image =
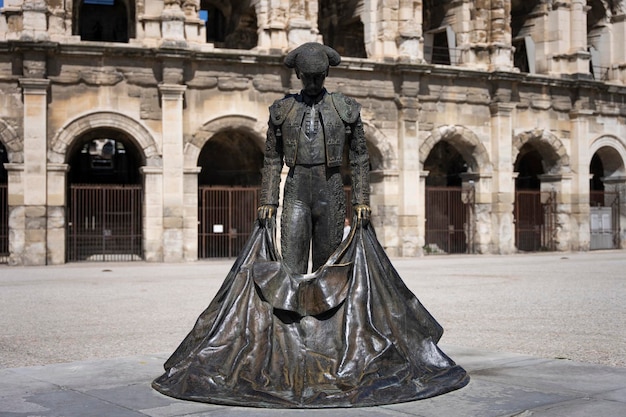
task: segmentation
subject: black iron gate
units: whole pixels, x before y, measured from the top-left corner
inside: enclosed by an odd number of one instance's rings
[[[591,234],[590,249],[614,249],[620,247],[620,198],[618,192],[598,191],[590,191],[590,230]]]
[[[8,189],[7,184],[0,184],[0,263],[7,263],[9,256],[9,223],[8,219],[9,215],[8,198]]]
[[[460,187],[426,187],[425,191],[426,239],[425,253],[473,253],[474,219],[473,220],[474,188],[464,190]]]
[[[143,259],[142,236],[142,210],[143,188],[139,185],[70,185],[69,195],[67,233],[67,262],[78,261],[126,261],[139,260]]]
[[[239,254],[250,235],[256,218],[259,199],[260,187],[235,187],[199,186],[198,209],[199,228],[198,233],[198,258],[234,257]]]
[[[552,251],[556,250],[555,232],[556,232],[556,192],[552,191],[524,190],[517,190],[516,195],[514,208],[515,224],[515,243],[518,250],[527,251]]]

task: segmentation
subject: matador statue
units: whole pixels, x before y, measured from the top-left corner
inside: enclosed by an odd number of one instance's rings
[[[287,55],[284,63],[295,71],[303,86],[300,93],[284,97],[271,105],[263,172],[261,203],[252,233],[214,298],[198,318],[192,329],[164,365],[165,373],[154,380],[153,387],[163,394],[181,399],[228,405],[287,408],[361,407],[412,401],[446,393],[461,388],[469,382],[468,374],[437,346],[444,330],[404,283],[379,243],[369,218],[369,161],[358,103],[342,94],[327,92],[323,86],[330,65],[339,65],[340,57],[331,47],[307,42]],[[345,147],[348,151],[352,180],[353,228],[342,241],[346,207],[341,171]],[[276,212],[278,205],[280,176],[284,164],[290,167],[285,186],[281,224],[282,256],[275,245]],[[311,273],[307,273],[311,240],[313,256]]]
[[[324,87],[324,82],[329,72],[329,66],[337,66],[342,58],[333,48],[313,42],[303,44],[288,54],[285,60],[286,67],[295,68],[296,76],[302,81],[302,90],[297,94],[291,94],[274,102],[270,109],[262,182],[261,204],[258,217],[263,220],[274,216],[279,203],[280,174],[285,163],[290,169],[285,183],[281,224],[281,246],[284,263],[295,273],[307,273],[309,250],[312,242],[312,267],[314,271],[324,264],[341,242],[346,211],[342,177],[340,170],[344,155],[344,145],[348,145],[352,187],[352,202],[357,219],[369,220],[369,159],[363,127],[360,115],[360,105],[354,100],[340,93],[330,93]]]

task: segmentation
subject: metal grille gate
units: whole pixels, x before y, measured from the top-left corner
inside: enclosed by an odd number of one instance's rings
[[[70,199],[67,229],[67,261],[124,261],[141,260],[143,256],[142,239],[142,210],[143,188],[139,185],[81,185],[70,185]]]
[[[233,187],[199,186],[198,211],[199,226],[198,235],[198,258],[224,257],[234,257],[239,254],[250,235],[257,215],[260,193],[260,187]]]
[[[426,214],[426,245],[425,249],[427,253],[473,253],[473,234],[474,222],[472,214],[474,201],[472,188],[464,191],[461,187],[426,187],[425,192]]]
[[[8,188],[7,184],[0,184],[0,263],[7,263],[9,256],[9,226],[8,217],[9,212],[8,201]]]
[[[535,190],[517,190],[516,194],[514,211],[515,219],[515,243],[518,250],[527,251],[552,251],[556,250],[555,234],[556,228],[556,192],[552,191],[546,192]]]
[[[614,249],[620,247],[620,198],[618,192],[596,191],[590,191],[590,230],[591,234],[590,249]]]

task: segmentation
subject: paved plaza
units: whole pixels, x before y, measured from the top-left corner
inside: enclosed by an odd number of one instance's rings
[[[626,253],[620,250],[579,253],[549,253],[502,256],[437,256],[392,260],[404,281],[446,330],[439,346],[470,373],[471,383],[459,391],[426,400],[381,407],[333,410],[286,410],[228,407],[181,401],[165,397],[150,388],[150,382],[162,372],[162,363],[181,341],[216,292],[234,260],[202,261],[188,264],[90,263],[43,267],[0,267],[0,417],[32,416],[288,416],[292,415],[347,416],[582,416],[624,417],[626,411]]]

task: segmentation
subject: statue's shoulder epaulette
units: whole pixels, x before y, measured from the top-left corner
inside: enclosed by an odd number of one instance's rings
[[[276,100],[269,108],[271,122],[276,126],[281,126],[288,114],[291,109],[296,101],[295,95],[288,95],[283,98]]]
[[[335,92],[331,94],[334,105],[339,115],[344,122],[350,124],[354,123],[358,118],[360,113],[361,105],[357,101],[338,92]]]

